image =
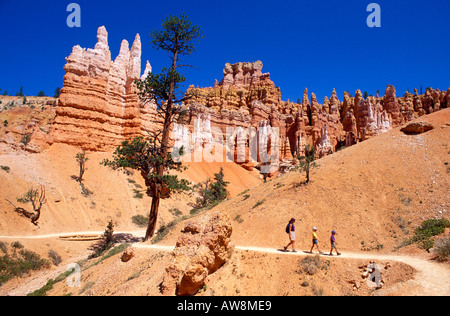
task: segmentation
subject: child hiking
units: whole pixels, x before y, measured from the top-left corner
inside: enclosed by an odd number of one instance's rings
[[[335,236],[336,234],[337,233],[333,230],[331,233],[330,241],[331,245],[331,247],[330,254],[328,255],[332,256],[333,255],[332,253],[333,249],[335,249],[338,256],[341,255],[338,251],[336,245],[337,245]]]
[[[318,251],[319,251],[319,254],[323,254],[322,253],[319,248],[318,243],[317,228],[315,227],[313,227],[312,240],[312,246],[310,252],[312,255],[313,251],[312,253],[314,246],[316,246]]]
[[[292,218],[286,228],[286,233],[290,234],[289,235],[289,239],[290,241],[288,245],[284,247],[284,251],[287,251],[287,248],[292,245],[292,252],[296,252],[295,247],[295,224],[295,220],[296,219]]]

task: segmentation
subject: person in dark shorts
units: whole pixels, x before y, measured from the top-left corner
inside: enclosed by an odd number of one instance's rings
[[[332,256],[333,255],[332,253],[333,249],[335,249],[338,256],[342,254],[338,252],[336,245],[337,245],[335,235],[336,235],[336,231],[333,230],[331,234],[330,240],[331,246],[330,254],[328,255]]]

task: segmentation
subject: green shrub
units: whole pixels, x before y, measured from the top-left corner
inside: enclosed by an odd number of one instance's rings
[[[450,227],[450,221],[449,221],[445,219],[429,219],[424,221],[423,221],[421,225],[416,229],[415,236],[413,237],[415,241],[418,241],[428,239],[431,237],[441,234],[445,232],[445,228]]]
[[[47,291],[51,290],[56,282],[54,280],[50,279],[43,287],[31,293],[27,294],[27,296],[31,296],[31,297],[35,296],[39,296],[39,297],[48,295],[47,294]]]
[[[256,208],[263,204],[266,200],[264,199],[265,200],[261,200],[256,203],[253,207],[254,210]]]
[[[2,243],[2,251],[4,254],[0,259],[0,285],[15,277],[19,277],[28,272],[50,267],[50,261],[43,259],[37,254],[31,251],[24,249],[23,245],[18,242],[15,242],[10,246],[15,249],[13,255],[8,255],[7,252],[6,244]],[[17,252],[18,249],[22,249],[18,253]]]
[[[177,208],[173,208],[169,210],[170,213],[175,216],[178,217],[182,215],[182,212]]]
[[[136,215],[132,217],[132,223],[138,226],[139,227],[145,227],[147,226],[149,221],[149,217],[147,216],[148,217],[141,215]]]
[[[142,192],[136,189],[133,189],[134,195],[133,197],[139,199],[143,199],[144,196]]]
[[[450,221],[443,219],[429,219],[422,222],[421,226],[416,229],[415,234],[410,241],[412,243],[418,243],[420,247],[427,250],[431,249],[434,245],[434,241],[430,238],[437,235],[441,234],[445,232],[445,228],[450,227]]]
[[[0,170],[1,169],[8,173],[10,172],[10,167],[6,166],[0,166]]]
[[[227,187],[229,183],[224,180],[223,168],[221,168],[219,172],[214,174],[214,181],[208,178],[205,182],[199,183],[194,186],[200,196],[196,201],[197,205],[197,208],[202,208],[209,205],[225,200],[228,196]]]
[[[178,220],[173,220],[175,221],[172,221],[166,225],[165,224],[161,225],[159,229],[156,234],[156,236],[152,242],[152,243],[156,243],[160,241],[175,227],[178,222]]]
[[[31,140],[31,134],[26,134],[22,135],[20,142],[26,146]]]

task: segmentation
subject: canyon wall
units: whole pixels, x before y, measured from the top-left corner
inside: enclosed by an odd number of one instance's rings
[[[195,96],[185,103],[189,108],[191,126],[207,112],[212,124],[223,130],[230,126],[254,127],[258,128],[264,125],[279,128],[279,156],[281,160],[289,160],[296,156],[304,154],[304,145],[309,144],[315,146],[317,158],[332,153],[345,146],[350,146],[397,127],[422,115],[450,106],[450,88],[446,91],[427,89],[424,95],[419,95],[416,89],[413,95],[407,91],[403,97],[398,97],[395,88],[388,84],[383,97],[368,96],[364,98],[360,90],[357,90],[354,97],[346,91],[341,102],[334,89],[330,98],[325,97],[323,104],[319,103],[314,93],[308,94],[308,89],[304,90],[303,98],[301,103],[281,101],[281,92],[270,78],[270,74],[262,72],[263,65],[261,61],[251,63],[225,64],[224,77],[220,82],[216,81],[213,87],[201,88],[190,87],[187,91]]]
[[[257,144],[263,147],[274,144],[273,134],[268,135],[269,127],[278,127],[277,146],[269,154],[287,162],[304,153],[304,145],[309,144],[315,146],[317,158],[332,153],[345,146],[350,146],[397,127],[415,118],[450,106],[450,88],[446,91],[427,89],[422,96],[415,89],[414,94],[407,92],[400,98],[393,86],[388,85],[383,96],[364,96],[358,89],[353,97],[346,91],[340,101],[334,89],[321,105],[314,94],[305,89],[301,103],[281,101],[281,91],[270,78],[270,73],[263,73],[263,62],[225,64],[222,81],[216,81],[212,87],[201,88],[190,86],[187,92],[193,96],[182,105],[187,115],[174,128],[172,140],[176,143],[180,141],[188,142],[190,150],[206,148],[215,140],[227,145],[231,150],[241,146],[245,147],[244,153],[234,153],[232,160],[249,169],[256,167],[261,160],[261,152],[257,154],[256,162],[250,158],[250,140],[226,134],[227,128],[255,129],[258,134]],[[147,76],[152,71],[149,61],[141,77],[141,42],[138,34],[130,50],[127,40],[122,41],[119,55],[112,62],[108,42],[108,33],[104,27],[99,27],[97,35],[97,43],[93,49],[84,49],[79,46],[74,47],[71,55],[66,59],[64,84],[56,111],[56,116],[52,131],[52,142],[65,143],[94,151],[110,151],[125,140],[157,129],[161,126],[156,115],[157,110],[154,104],[141,104],[136,93],[134,81]]]

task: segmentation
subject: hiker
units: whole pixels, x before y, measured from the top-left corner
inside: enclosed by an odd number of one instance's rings
[[[335,234],[336,236],[336,231],[333,230],[331,233],[330,241],[331,243],[331,247],[330,254],[328,255],[332,256],[333,255],[332,253],[333,249],[335,249],[338,256],[342,254],[338,252],[336,245],[336,241]]]
[[[322,253],[319,248],[318,243],[317,228],[315,227],[313,227],[312,240],[313,238],[312,242],[312,246],[310,252],[312,255],[313,251],[312,253],[314,246],[316,246],[318,251],[319,251],[319,254],[323,254]]]
[[[291,219],[289,222],[289,223],[286,228],[286,233],[290,234],[289,235],[289,239],[290,241],[288,245],[284,247],[284,251],[287,251],[287,248],[292,245],[292,252],[296,252],[295,247],[295,224],[295,218],[291,218]]]

